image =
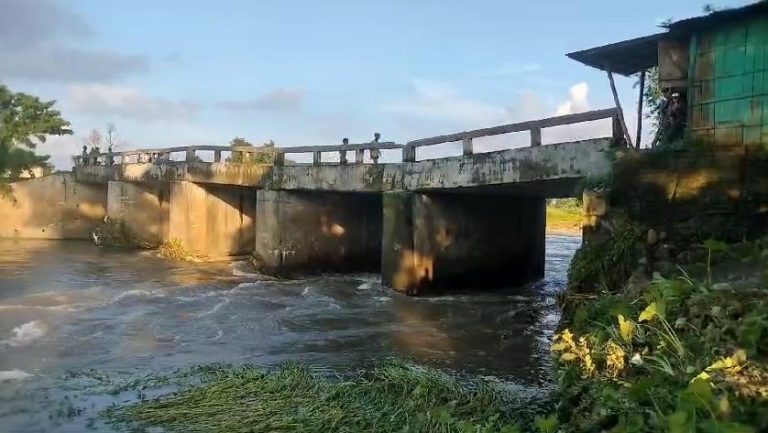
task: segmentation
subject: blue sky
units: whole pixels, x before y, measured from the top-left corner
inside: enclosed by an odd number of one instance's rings
[[[383,139],[402,142],[421,137],[614,105],[604,74],[565,58],[565,53],[656,32],[658,22],[701,14],[701,0],[649,0],[642,2],[541,0],[528,2],[514,1],[221,1],[0,0],[0,81],[15,90],[34,93],[46,99],[56,99],[65,117],[72,122],[76,136],[52,140],[43,147],[61,168],[68,166],[68,155],[79,150],[82,139],[92,128],[104,128],[108,121],[117,124],[122,148],[224,143],[238,135],[257,143],[271,139],[282,146],[338,143],[345,135],[354,142],[370,140],[374,131],[382,132]],[[606,124],[544,132],[544,141],[604,135]],[[632,130],[637,98],[632,79],[621,79],[618,86]],[[516,144],[514,139],[486,143],[487,149]],[[737,6],[748,2],[742,0],[714,1],[714,6]],[[451,153],[456,150],[449,146],[433,151]]]

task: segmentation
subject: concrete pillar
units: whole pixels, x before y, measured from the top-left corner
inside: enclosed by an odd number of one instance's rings
[[[414,295],[432,290],[511,287],[543,277],[545,249],[545,199],[536,198],[480,194],[384,193],[383,204],[382,277],[384,283],[401,292]]]
[[[123,221],[129,235],[140,242],[152,247],[157,246],[167,238],[168,230],[169,191],[167,185],[144,184],[118,181],[109,181],[107,189],[107,216],[112,219],[118,219]]]
[[[264,272],[282,275],[313,272],[377,271],[380,263],[381,239],[381,196],[377,194],[277,191],[259,190],[257,194],[257,223],[254,259]]]
[[[220,257],[250,253],[253,249],[255,224],[255,189],[241,186],[208,184],[203,185],[185,181],[171,182],[170,195],[170,210],[169,239],[178,239],[185,248],[192,253],[212,257]]]

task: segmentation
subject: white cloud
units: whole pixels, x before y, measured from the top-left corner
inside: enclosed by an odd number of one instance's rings
[[[589,111],[588,94],[589,89],[587,83],[582,82],[572,86],[569,90],[569,100],[561,104],[559,104],[555,113],[557,115],[563,115],[586,111]]]
[[[187,101],[178,101],[146,95],[134,88],[99,84],[73,85],[69,89],[68,105],[75,111],[87,114],[96,114],[104,116],[117,116],[126,119],[135,119],[149,122],[180,121],[188,120],[195,116],[199,109],[197,104]]]
[[[296,111],[300,110],[304,102],[306,95],[306,90],[298,88],[279,88],[252,99],[222,101],[219,105],[223,108],[234,111],[275,110],[273,111]]]

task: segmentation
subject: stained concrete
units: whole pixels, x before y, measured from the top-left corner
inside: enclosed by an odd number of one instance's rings
[[[210,184],[240,185],[273,190],[346,192],[373,192],[439,190],[462,188],[476,188],[528,184],[528,190],[549,196],[571,195],[581,180],[587,177],[601,177],[610,172],[612,142],[609,137],[581,141],[512,149],[409,163],[388,164],[306,165],[273,166],[231,163],[173,162],[77,167],[77,180],[85,182],[103,182],[114,180],[148,183],[166,182],[179,180]],[[557,182],[557,190],[549,188]]]
[[[545,244],[545,199],[536,197],[518,197],[503,195],[475,195],[424,193],[386,193],[383,202],[382,281],[400,292],[411,294],[419,294],[435,290],[510,287],[543,277]]]
[[[219,257],[251,253],[253,249],[255,232],[256,190],[248,187],[217,185],[204,185],[184,181],[171,183],[169,239],[178,239],[187,250],[195,254],[211,257]]]
[[[264,271],[277,274],[284,274],[330,271],[377,271],[380,263],[381,241],[381,196],[376,194],[356,194],[276,191],[259,190],[257,196],[255,260]]]
[[[118,219],[124,222],[128,234],[134,239],[150,247],[156,247],[166,240],[168,235],[169,205],[170,192],[167,185],[146,184],[118,181],[109,181],[107,191],[107,216],[112,219]]]
[[[106,213],[107,189],[106,184],[92,185],[77,183],[72,174],[57,174],[39,178],[20,181],[11,184],[12,196],[0,198],[0,237],[9,238],[54,239],[89,239],[93,228],[103,219]]]

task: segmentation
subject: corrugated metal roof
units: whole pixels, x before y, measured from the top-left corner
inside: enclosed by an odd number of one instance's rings
[[[598,69],[607,70],[627,76],[657,65],[658,61],[657,45],[659,40],[670,35],[666,32],[624,41],[566,54],[569,58]]]
[[[742,7],[725,9],[701,16],[680,20],[664,26],[676,34],[691,32],[701,28],[739,19],[755,17],[756,15],[768,13],[768,1],[761,1]]]
[[[760,1],[760,2],[738,8],[727,9],[702,16],[676,21],[666,26],[669,31],[648,36],[628,40],[567,54],[568,57],[592,67],[602,70],[607,70],[627,76],[658,65],[658,53],[657,42],[662,39],[685,39],[693,32],[699,29],[712,26],[723,22],[753,17],[759,14],[768,13],[768,1]]]

